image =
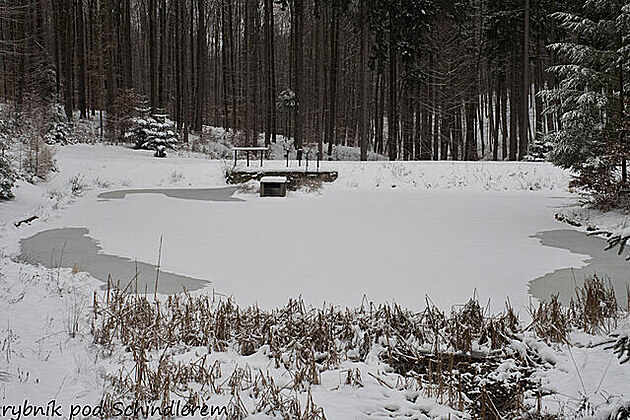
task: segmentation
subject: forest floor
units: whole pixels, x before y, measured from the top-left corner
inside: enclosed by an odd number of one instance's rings
[[[330,308],[339,317],[370,302],[409,309],[409,320],[434,305],[452,318],[473,295],[480,301],[487,319],[502,311],[507,300],[523,324],[501,348],[501,359],[487,376],[498,382],[523,375],[521,364],[527,358],[531,363],[521,403],[532,411],[567,416],[605,416],[610,409],[630,398],[630,364],[620,364],[616,356],[601,343],[610,341],[605,333],[630,328],[623,316],[616,325],[592,335],[575,329],[562,344],[547,343],[527,327],[532,317],[528,282],[558,268],[584,265],[586,256],[542,245],[534,234],[564,227],[553,216],[574,205],[577,198],[567,191],[569,174],[545,163],[441,162],[321,162],[321,168],[339,171],[339,178],[333,183],[289,193],[285,199],[257,197],[255,182],[233,193],[237,201],[190,200],[157,194],[133,194],[117,200],[97,197],[106,190],[225,187],[224,171],[231,169],[231,160],[210,160],[193,153],[156,160],[150,152],[105,145],[71,145],[57,149],[58,172],[37,185],[19,183],[14,200],[0,204],[0,393],[4,406],[31,402],[44,405],[54,398],[68,418],[72,404],[98,404],[102,397],[127,398],[139,366],[158,373],[166,349],[142,347],[142,364],[132,341],[127,342],[111,324],[112,298],[72,255],[64,256],[64,264],[32,265],[20,251],[20,240],[51,229],[82,227],[98,243],[101,253],[159,265],[161,270],[209,281],[206,286],[188,294],[190,300],[210,296],[211,318],[232,311],[225,309],[226,296],[245,313],[259,313],[280,319],[292,310],[288,300],[300,298],[299,316],[310,321],[317,308]],[[208,390],[180,385],[181,398],[190,398],[191,389],[214,404],[238,407],[253,418],[272,418],[280,413],[278,398],[316,416],[318,406],[328,419],[369,418],[470,418],[474,391],[455,402],[453,384],[430,379],[428,384],[411,386],[398,357],[384,358],[383,349],[399,347],[385,338],[356,357],[358,338],[330,363],[311,353],[316,378],[297,380],[298,373],[308,376],[308,369],[287,355],[300,353],[294,346],[306,336],[278,348],[261,338],[253,344],[233,332],[225,346],[217,344],[206,358],[209,347],[185,340],[169,350],[169,363],[203,361],[205,375],[220,380]],[[351,333],[363,337],[370,325],[382,325],[380,315],[365,315],[360,311],[348,317]],[[474,339],[469,355],[498,351]],[[274,389],[275,406],[254,389]],[[118,307],[140,307],[142,303],[120,299]],[[148,296],[149,303],[156,299],[166,305],[166,295]],[[15,223],[33,216],[39,218],[16,228]],[[235,381],[244,385],[236,398]],[[478,405],[483,412],[493,405]],[[265,167],[284,165],[280,160]]]

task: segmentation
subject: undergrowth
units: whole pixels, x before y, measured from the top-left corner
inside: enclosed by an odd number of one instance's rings
[[[511,418],[553,418],[540,413],[540,404],[544,392],[531,374],[546,363],[523,339],[528,329],[544,341],[566,343],[571,329],[578,328],[588,331],[608,331],[624,312],[617,308],[613,290],[596,276],[579,289],[569,307],[562,307],[556,297],[531,309],[532,323],[524,328],[509,304],[500,314],[488,315],[475,298],[446,314],[428,301],[424,311],[415,312],[393,304],[375,305],[368,302],[357,308],[309,308],[300,300],[290,300],[286,306],[269,311],[253,306],[241,308],[228,299],[220,299],[212,295],[183,293],[156,300],[144,295],[109,287],[106,292],[94,294],[92,329],[95,342],[103,353],[110,354],[123,347],[134,363],[108,376],[113,388],[103,401],[127,398],[137,401],[167,404],[178,397],[197,404],[214,395],[222,395],[228,403],[228,419],[240,419],[255,413],[278,415],[286,419],[325,419],[324,410],[313,402],[311,386],[320,384],[322,372],[338,369],[345,362],[364,362],[374,353],[399,376],[395,385],[371,375],[382,385],[391,389],[410,390],[452,408],[464,418],[498,419]],[[226,377],[218,360],[210,361],[209,354],[234,351],[243,356],[263,352],[273,367],[290,373],[290,384],[279,386],[269,372],[238,366]],[[364,381],[359,369],[347,370],[346,384],[361,387]],[[203,349],[194,360],[177,357],[191,349]]]

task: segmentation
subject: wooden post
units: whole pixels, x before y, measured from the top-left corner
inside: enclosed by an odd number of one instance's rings
[[[263,161],[264,151],[262,150],[260,150],[260,165],[262,168],[263,164]]]
[[[247,167],[249,167],[250,159],[250,152],[248,149],[246,152],[247,159],[246,157],[247,163]]]
[[[236,150],[234,150],[234,166],[238,165],[237,164],[237,157],[238,151]]]

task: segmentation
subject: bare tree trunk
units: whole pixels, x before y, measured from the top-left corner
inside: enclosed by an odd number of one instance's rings
[[[529,77],[529,8],[530,0],[525,0],[524,22],[523,53],[522,78],[522,94],[520,139],[519,146],[519,160],[523,159],[527,153],[528,145],[529,108],[529,92],[530,88]]]
[[[367,7],[364,0],[360,0],[361,17],[360,28],[360,34],[361,44],[360,48],[359,91],[359,107],[360,111],[359,124],[360,160],[367,161],[367,152],[369,141],[368,112],[367,87],[367,59],[369,44],[369,34],[367,26]]]
[[[63,4],[62,15],[63,17],[61,21],[63,34],[63,45],[64,83],[64,109],[68,121],[72,121],[73,117],[73,102],[74,80],[74,45],[73,4],[72,0],[62,0]]]
[[[331,9],[332,16],[330,42],[330,67],[329,90],[329,96],[328,113],[326,135],[326,140],[328,143],[328,153],[329,159],[332,154],[333,148],[333,143],[335,142],[336,120],[337,79],[338,53],[339,46],[337,40],[339,28],[336,8],[333,6]]]
[[[149,32],[148,36],[149,48],[149,64],[150,86],[150,104],[152,112],[155,112],[158,106],[158,71],[157,42],[156,5],[156,0],[148,0],[148,8]]]
[[[272,45],[272,38],[274,34],[274,30],[272,21],[273,7],[273,0],[264,0],[264,26],[265,48],[265,125],[265,146],[269,146],[271,142],[272,126],[272,111],[275,106],[271,74],[273,61],[272,56],[273,52]]]
[[[516,63],[514,59],[511,68],[511,76],[510,74],[511,87],[509,95],[510,126],[509,141],[509,160],[513,161],[517,159],[517,149],[518,145],[517,132],[517,105],[516,90],[517,92],[516,83]]]
[[[81,119],[87,118],[87,114],[86,81],[86,63],[85,30],[83,4],[83,0],[76,0],[75,9],[77,32],[76,36],[77,42],[78,77],[78,103]]]
[[[397,90],[397,58],[395,37],[393,33],[395,31],[393,19],[393,10],[390,10],[389,25],[390,30],[389,39],[389,90],[388,135],[388,140],[387,144],[389,160],[393,161],[397,159],[398,153],[397,147],[398,135]]]
[[[294,0],[294,5],[295,21],[296,27],[294,31],[295,40],[294,43],[294,70],[296,102],[295,108],[295,127],[294,142],[298,159],[302,159],[303,137],[303,132],[304,112],[306,100],[303,88],[303,29],[303,0]]]
[[[382,154],[384,151],[383,137],[384,123],[384,97],[385,97],[383,85],[382,63],[380,60],[377,64],[377,70],[375,92],[375,148],[378,154]]]
[[[197,30],[197,57],[196,82],[195,109],[193,129],[201,133],[203,124],[204,108],[205,76],[206,40],[206,35],[205,12],[203,0],[197,0],[198,25]]]

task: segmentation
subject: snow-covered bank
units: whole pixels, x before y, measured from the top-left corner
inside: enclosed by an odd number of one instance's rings
[[[574,199],[565,191],[569,175],[549,165],[524,163],[322,162],[322,169],[336,168],[340,178],[317,193],[293,192],[285,199],[262,198],[246,192],[238,195],[244,202],[208,202],[141,193],[100,201],[97,194],[112,189],[211,187],[224,186],[223,171],[230,162],[185,157],[153,158],[151,153],[118,147],[77,145],[58,149],[58,172],[47,183],[20,186],[13,201],[0,204],[0,268],[2,341],[7,357],[0,362],[1,389],[7,405],[41,396],[41,405],[56,397],[66,408],[73,402],[96,404],[104,393],[112,391],[111,375],[122,367],[133,368],[135,356],[116,341],[110,355],[93,342],[92,331],[94,291],[102,303],[106,298],[99,282],[84,273],[73,273],[71,269],[45,269],[18,262],[19,240],[56,227],[85,227],[106,253],[157,263],[160,235],[164,240],[161,258],[162,269],[182,274],[200,273],[213,279],[212,289],[231,296],[242,305],[235,313],[247,312],[246,305],[255,301],[266,315],[301,294],[306,303],[358,307],[366,299],[378,302],[394,300],[415,310],[424,305],[425,292],[447,314],[453,305],[465,303],[475,289],[483,305],[488,297],[500,307],[508,296],[516,309],[522,309],[527,300],[527,280],[558,267],[581,264],[583,256],[541,246],[533,235],[541,230],[559,228],[552,215]],[[168,350],[175,361],[199,360],[211,350],[204,362],[209,366],[220,361],[222,393],[215,393],[208,403],[227,404],[231,398],[228,379],[236,372],[244,378],[251,373],[250,388],[239,390],[252,418],[273,418],[273,413],[254,413],[256,378],[268,373],[289,403],[294,396],[305,410],[309,394],[329,419],[366,418],[470,418],[446,406],[445,388],[441,398],[430,388],[414,389],[410,379],[395,372],[377,353],[356,362],[347,354],[339,354],[339,365],[320,370],[321,383],[292,390],[296,369],[279,366],[262,345],[252,354],[230,341],[220,350],[207,345],[177,345]],[[517,339],[527,354],[541,358],[531,379],[540,380],[541,392],[556,391],[542,398],[542,407],[572,418],[584,400],[599,413],[630,396],[630,365],[620,365],[610,350],[588,345],[602,338],[575,333],[569,341],[582,347],[544,344],[529,331]],[[508,359],[493,375],[498,378],[516,374]],[[162,350],[148,354],[151,369],[158,368]],[[12,223],[34,215],[40,218],[17,228]],[[526,396],[527,403],[536,405],[535,392]],[[265,167],[285,165],[281,162],[265,162]],[[285,349],[294,357],[298,347]],[[349,328],[349,338],[360,331]]]

